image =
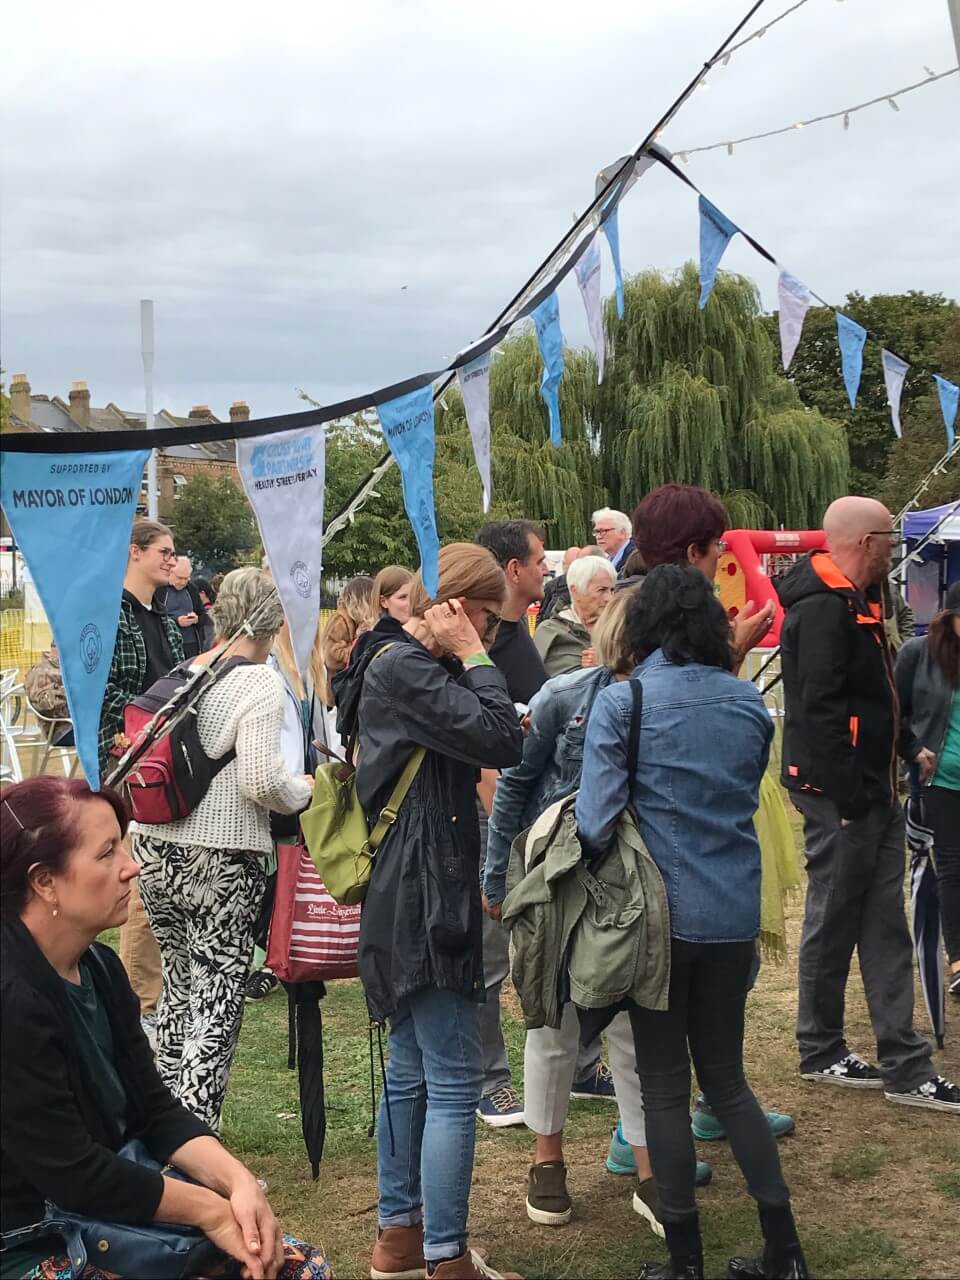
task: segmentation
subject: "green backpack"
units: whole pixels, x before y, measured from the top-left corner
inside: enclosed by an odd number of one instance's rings
[[[425,756],[425,747],[417,748],[410,757],[376,823],[371,832],[356,790],[355,739],[346,762],[335,761],[319,766],[316,771],[313,797],[310,806],[300,816],[300,824],[310,857],[331,896],[341,905],[355,905],[363,902],[372,872],[373,858],[394,822]],[[387,644],[377,652],[373,661],[393,645]]]

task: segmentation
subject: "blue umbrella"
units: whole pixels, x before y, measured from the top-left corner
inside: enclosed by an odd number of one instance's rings
[[[905,804],[907,842],[911,855],[910,877],[911,881],[911,928],[923,995],[938,1048],[943,1049],[945,1033],[945,985],[943,971],[943,943],[938,889],[933,856],[933,832],[925,824],[923,793],[912,795]]]

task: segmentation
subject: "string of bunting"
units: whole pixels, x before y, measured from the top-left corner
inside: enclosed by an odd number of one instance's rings
[[[675,158],[686,164],[690,155],[724,149],[732,156],[735,147],[750,142],[791,133],[815,124],[842,118],[844,130],[848,129],[852,115],[873,106],[886,103],[893,111],[899,112],[900,108],[896,100],[900,97],[956,74],[960,71],[960,65],[938,74],[929,70],[925,79],[837,111],[804,119],[782,127],[711,144],[693,147],[684,147],[674,151]]]
[[[912,364],[883,342],[882,338],[835,308],[782,266],[774,255],[712,203],[661,148],[654,155],[657,161],[699,195],[701,309],[707,304],[721,259],[732,238],[739,233],[762,257],[778,268],[779,323],[783,368],[788,371],[801,337],[806,312],[817,302],[835,311],[842,375],[851,408],[855,409],[862,373],[864,348],[868,337],[881,343],[881,359],[893,430],[898,438],[902,437],[900,407],[903,385]],[[947,439],[947,454],[953,453],[956,440],[955,425],[960,397],[960,387],[936,372],[917,366],[918,372],[926,373],[933,379],[941,407]]]

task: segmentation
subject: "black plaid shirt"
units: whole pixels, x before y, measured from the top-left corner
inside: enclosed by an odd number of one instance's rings
[[[136,620],[133,607],[126,599],[122,599],[120,615],[113,657],[102,706],[99,735],[99,753],[101,774],[106,773],[116,735],[123,731],[123,714],[125,707],[143,691],[147,668],[147,653],[143,634]],[[161,618],[176,664],[183,661],[184,655],[180,628],[175,620],[164,614]]]

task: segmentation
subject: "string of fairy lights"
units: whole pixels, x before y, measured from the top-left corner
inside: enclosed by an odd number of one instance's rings
[[[925,66],[926,77],[913,83],[879,95],[866,101],[848,106],[835,111],[796,121],[791,124],[777,128],[701,146],[680,148],[673,151],[675,158],[685,163],[691,155],[723,149],[731,156],[736,146],[755,141],[791,133],[813,125],[835,120],[842,120],[844,130],[849,129],[851,117],[856,113],[875,106],[885,104],[893,111],[899,113],[900,109],[897,99],[959,73],[960,66],[938,73]],[[701,88],[706,87],[705,82],[701,82]]]

